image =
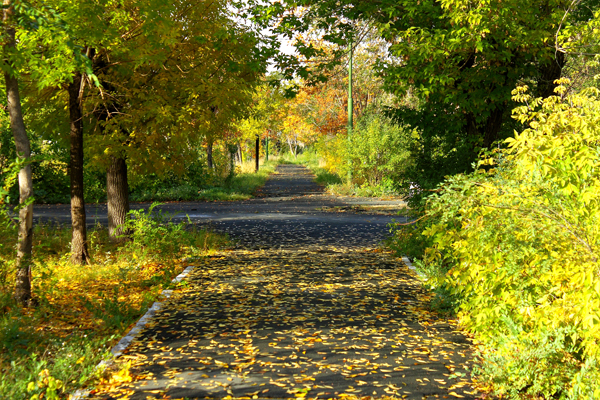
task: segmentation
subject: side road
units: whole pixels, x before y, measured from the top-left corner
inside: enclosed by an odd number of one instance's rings
[[[282,219],[291,214],[297,216],[325,218],[333,217],[336,211],[357,210],[364,211],[360,214],[369,214],[370,209],[385,214],[383,220],[390,221],[397,211],[404,207],[404,202],[400,200],[382,200],[367,198],[339,197],[324,194],[322,188],[314,183],[309,171],[302,166],[290,165],[280,165],[275,173],[269,179],[266,186],[258,191],[257,197],[246,201],[224,202],[168,202],[156,208],[172,216],[177,220],[189,216],[192,221],[202,224],[218,221],[225,221],[233,219],[251,219],[259,214],[268,219]],[[70,208],[68,204],[60,205],[35,205],[34,210],[35,222],[70,224]],[[107,225],[107,206],[102,204],[86,204],[87,223],[90,227],[98,224]],[[132,203],[131,209],[148,209],[152,203]],[[293,180],[288,178],[294,176]]]

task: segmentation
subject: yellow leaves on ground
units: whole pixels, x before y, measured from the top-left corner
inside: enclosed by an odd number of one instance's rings
[[[188,397],[231,398],[341,398],[356,399],[401,398],[415,391],[448,395],[448,390],[464,396],[462,384],[449,389],[449,385],[463,383],[469,389],[470,380],[464,367],[470,360],[468,345],[462,337],[462,343],[454,343],[455,328],[427,309],[427,295],[406,267],[385,252],[366,250],[324,251],[320,248],[315,251],[230,251],[209,257],[189,275],[189,284],[174,293],[146,330],[124,353],[132,363],[134,380],[119,385],[121,391],[134,391],[139,398],[163,389],[162,396],[186,392]],[[101,389],[94,398],[104,398],[106,391]],[[459,375],[443,367],[451,366]]]
[[[39,281],[37,291],[51,295],[46,299],[51,309],[60,310],[60,313],[51,314],[46,318],[37,321],[38,329],[52,332],[56,335],[65,336],[75,331],[102,330],[106,328],[100,315],[94,312],[94,305],[100,306],[108,302],[113,303],[118,303],[121,307],[142,312],[141,306],[148,306],[148,302],[157,297],[161,289],[146,283],[151,280],[167,282],[186,267],[178,261],[173,261],[175,268],[166,265],[154,263],[136,266],[132,268],[126,263],[77,267],[66,264],[56,264],[53,269],[55,275],[58,279],[54,281]]]

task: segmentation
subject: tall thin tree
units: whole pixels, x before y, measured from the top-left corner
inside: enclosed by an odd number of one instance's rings
[[[90,258],[87,244],[86,215],[84,197],[84,160],[82,103],[83,85],[84,81],[81,72],[76,72],[71,83],[68,86],[70,125],[70,182],[72,231],[71,254],[71,262],[75,264],[89,264]]]
[[[30,143],[24,123],[19,90],[19,85],[14,66],[9,61],[4,74],[7,97],[7,108],[9,113],[10,123],[18,156],[23,163],[18,175],[19,189],[19,226],[17,252],[17,264],[14,297],[19,304],[26,305],[31,301],[31,262],[33,238],[33,207],[31,199],[33,195],[32,168],[28,162],[31,156]],[[3,56],[8,60],[16,48],[16,33],[14,23],[14,7],[9,0],[4,0],[3,22],[4,32]]]

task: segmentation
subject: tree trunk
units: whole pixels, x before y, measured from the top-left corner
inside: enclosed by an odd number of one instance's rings
[[[71,255],[71,262],[74,264],[87,264],[90,260],[87,244],[86,219],[84,196],[84,160],[83,137],[83,127],[81,103],[81,98],[82,78],[81,73],[76,73],[72,82],[68,85],[69,103],[70,125],[70,183],[71,205],[72,232]]]
[[[486,121],[484,136],[483,147],[490,149],[493,143],[498,139],[498,135],[502,126],[502,124],[504,113],[504,107],[499,106],[493,110],[490,115]]]
[[[32,172],[31,165],[28,163],[20,169],[18,176],[20,209],[19,214],[19,224],[14,295],[15,300],[22,305],[28,305],[32,298],[31,289],[31,262],[33,239],[33,206],[30,202],[33,194]],[[18,81],[16,77],[7,72],[4,76],[7,96],[7,109],[9,113],[10,124],[19,158],[27,162],[31,156],[30,143],[24,124],[20,100]],[[6,32],[7,43],[3,46],[6,54],[15,50],[15,30],[7,27]],[[12,9],[4,9],[3,22],[7,23]]]
[[[129,210],[129,202],[128,198],[129,192],[127,176],[127,169],[126,160],[123,158],[111,156],[110,163],[107,172],[107,199],[109,236],[112,240],[121,241],[127,239],[122,236],[128,233],[123,229],[123,225],[126,221]]]
[[[541,65],[540,70],[540,79],[538,83],[537,93],[539,97],[544,97],[544,98],[555,95],[554,90],[556,86],[553,82],[562,76],[562,70],[565,64],[565,54],[561,52],[556,52],[556,58],[545,64]]]
[[[465,116],[467,135],[473,137],[482,138],[483,148],[491,148],[492,144],[498,139],[498,135],[502,126],[503,117],[506,108],[502,106],[497,106],[491,113],[483,126],[477,124],[475,116],[471,113],[466,114]],[[480,148],[477,148],[473,151],[478,152]]]
[[[265,160],[268,161],[269,159],[269,137],[268,135],[265,139],[265,155],[266,153]]]
[[[208,140],[206,149],[207,155],[207,166],[209,170],[213,170],[214,167],[213,162],[213,142]]]
[[[241,165],[244,162],[242,148],[240,143],[238,141],[238,160]]]
[[[297,156],[296,149],[296,145],[291,143],[293,143],[293,141],[289,138],[287,138],[290,151],[296,160]]]
[[[259,170],[259,164],[260,146],[260,139],[258,135],[256,136],[255,151],[255,156],[256,154],[255,161],[255,171],[258,172]]]

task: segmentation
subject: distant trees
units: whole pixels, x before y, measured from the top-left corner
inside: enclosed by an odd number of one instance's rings
[[[418,128],[420,137],[411,150],[415,163],[409,175],[424,188],[434,187],[448,174],[469,170],[479,151],[512,134],[515,123],[509,118],[512,107],[511,90],[520,82],[526,82],[541,96],[551,95],[555,86],[553,82],[560,77],[566,62],[565,49],[574,50],[567,44],[577,36],[578,28],[587,22],[598,5],[596,0],[537,0],[525,3],[517,0],[468,1],[464,0],[449,0],[439,1],[383,0],[374,2],[313,0],[290,1],[266,9],[280,17],[278,32],[296,39],[298,52],[308,60],[321,60],[321,65],[328,66],[335,60],[342,61],[341,55],[352,39],[358,37],[357,25],[368,24],[376,27],[379,35],[388,45],[387,52],[378,56],[378,70],[387,91],[400,98],[410,92],[414,101],[392,107],[389,112],[398,122]],[[318,33],[321,39],[338,47],[327,53],[297,32]],[[313,67],[307,71],[317,78],[323,71]],[[270,14],[259,8],[258,13],[265,18]]]

